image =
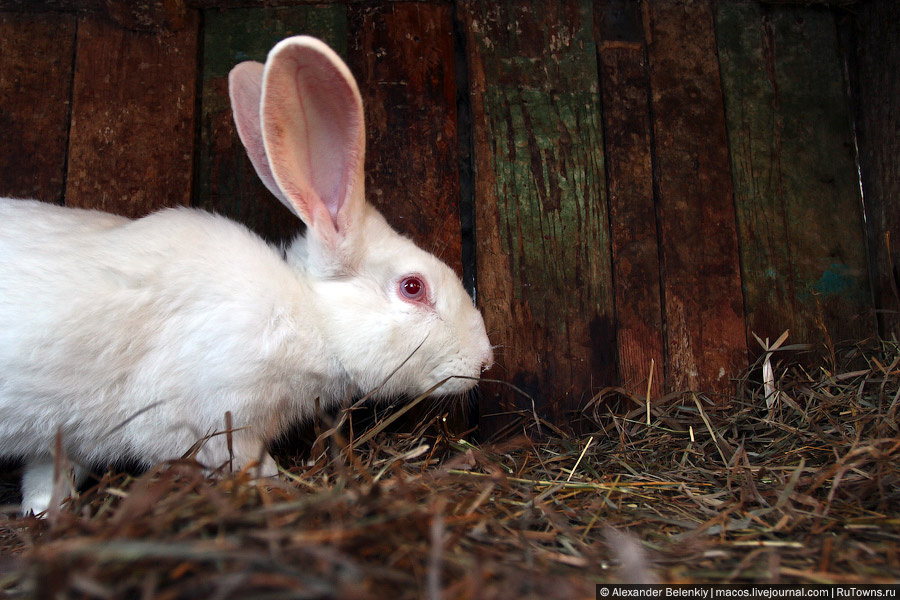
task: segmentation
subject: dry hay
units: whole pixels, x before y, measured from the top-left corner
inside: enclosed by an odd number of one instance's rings
[[[174,463],[134,478],[111,473],[48,520],[0,516],[0,596],[52,598],[593,598],[597,581],[878,583],[900,581],[900,439],[896,419],[900,394],[900,349],[897,344],[855,345],[813,370],[783,348],[771,354],[767,386],[759,364],[738,382],[739,395],[719,411],[702,395],[674,394],[654,402],[648,410],[644,399],[611,388],[596,396],[583,414],[594,435],[568,435],[524,414],[517,424],[519,436],[502,444],[475,446],[434,429],[404,435],[370,431],[349,443],[334,433],[315,464],[294,466],[277,480],[255,485],[249,472],[210,480],[190,460]],[[766,409],[766,395],[776,401]]]

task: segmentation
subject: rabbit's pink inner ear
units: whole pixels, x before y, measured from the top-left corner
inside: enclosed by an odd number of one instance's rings
[[[258,175],[269,191],[295,213],[296,209],[286,199],[273,177],[265,150],[260,121],[260,112],[264,64],[256,62],[248,61],[236,65],[229,74],[229,93],[236,126],[239,136]]]
[[[362,196],[364,148],[363,114],[361,98],[352,75],[337,55],[320,41],[304,37],[296,37],[283,41],[272,50],[266,65],[263,97],[262,120],[266,150],[275,179],[306,223],[328,238],[337,232],[341,237],[350,228]],[[328,225],[320,222],[327,217]]]

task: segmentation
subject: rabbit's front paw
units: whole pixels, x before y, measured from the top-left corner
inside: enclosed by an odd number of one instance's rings
[[[23,515],[33,514],[38,515],[47,511],[54,500],[59,503],[84,479],[86,472],[80,467],[76,466],[71,469],[63,468],[61,473],[56,473],[54,459],[50,456],[43,456],[31,459],[26,463],[22,480],[22,497],[21,511]],[[58,482],[55,477],[61,478]]]
[[[232,464],[234,471],[239,471],[247,468],[250,473],[260,478],[274,476],[278,474],[278,468],[274,460],[266,450],[266,445],[262,441],[249,438],[235,439],[234,450],[234,455]]]

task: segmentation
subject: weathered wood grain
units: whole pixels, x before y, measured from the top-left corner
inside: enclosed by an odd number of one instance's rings
[[[533,396],[539,412],[560,423],[570,420],[570,413],[597,390],[615,380],[615,340],[608,231],[595,46],[591,38],[592,20],[591,2],[570,0],[546,4],[505,1],[466,0],[458,6],[466,30],[474,127],[478,298],[493,342],[500,345],[495,376],[514,383]],[[511,407],[532,408],[529,400],[503,389],[487,388],[483,413],[488,415]]]
[[[323,4],[339,4],[349,6],[355,5],[376,4],[371,0],[185,0],[188,6],[197,8],[208,9],[260,8]],[[454,0],[387,0],[392,3],[431,4],[442,4],[453,5]]]
[[[893,336],[900,338],[900,166],[900,50],[900,2],[872,2],[860,5],[856,15],[856,108],[860,163],[869,236],[869,247],[875,296],[882,336],[889,340]]]
[[[821,346],[834,340],[861,339],[874,333],[858,177],[843,74],[833,14],[828,10],[798,7],[763,8],[755,2],[720,0],[718,12],[718,35],[739,229],[748,328],[759,337],[773,340],[788,328],[791,341]]]
[[[599,66],[603,112],[603,133],[608,184],[613,273],[615,284],[616,329],[620,385],[645,395],[649,381],[651,397],[659,397],[663,388],[663,333],[657,224],[653,187],[649,85],[644,39],[644,31],[640,5],[630,0],[596,0],[594,4],[595,38],[599,45]]]
[[[351,38],[350,47],[350,66],[359,84],[366,110],[367,138],[366,174],[367,196],[395,228],[413,238],[419,246],[434,253],[462,274],[455,74],[452,7],[445,4],[382,3],[354,6],[349,9]]]
[[[645,4],[651,79],[656,184],[657,188],[666,332],[667,388],[727,394],[734,390],[728,377],[747,365],[747,353],[735,215],[719,68],[717,63],[713,8],[710,0],[660,0]]]
[[[301,222],[272,196],[259,180],[237,135],[229,102],[227,76],[232,67],[245,60],[264,61],[270,49],[279,41],[292,35],[311,34],[323,39],[343,57],[347,55],[347,15],[345,6],[332,5],[266,9],[256,8],[221,11],[213,9],[204,13],[203,67],[200,118],[200,143],[194,205],[220,213],[246,225],[267,239],[279,242],[292,238],[302,226]]]
[[[195,93],[198,33],[197,14],[190,13],[190,24],[174,34],[152,34],[126,30],[106,21],[91,17],[79,18],[69,150],[66,203],[71,206],[97,208],[133,217],[143,215],[164,206],[187,205],[190,199],[193,159]]]
[[[34,14],[41,13],[69,13],[81,16],[91,15],[108,18],[120,26],[128,29],[148,31],[169,30],[179,30],[187,24],[187,8],[184,0],[142,0],[138,2],[131,0],[0,0],[0,11],[21,12]]]
[[[75,18],[67,15],[50,15],[0,14],[0,139],[0,196],[35,198],[59,204],[63,203],[67,141],[75,42]]]

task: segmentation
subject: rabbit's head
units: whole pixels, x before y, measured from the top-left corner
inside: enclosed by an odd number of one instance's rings
[[[490,367],[494,359],[482,318],[451,268],[393,230],[364,197],[364,166],[365,140],[363,106],[356,82],[342,60],[322,42],[304,35],[285,39],[272,49],[265,64],[246,62],[235,67],[230,74],[230,94],[238,132],[257,173],[270,191],[308,226],[287,251],[287,258],[305,284],[311,287],[316,303],[308,309],[328,348],[359,390],[370,392],[384,383],[380,394],[423,393],[450,377],[436,393],[459,393],[471,388],[482,371]]]

